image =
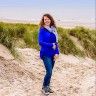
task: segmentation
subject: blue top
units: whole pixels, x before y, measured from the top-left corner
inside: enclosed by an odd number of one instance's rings
[[[55,34],[51,32],[47,29],[45,27],[41,27],[39,30],[38,43],[39,41],[40,49],[40,58],[42,59],[43,56],[46,56],[51,57],[55,55],[55,54],[59,54],[59,52],[58,43],[56,42],[56,38]],[[53,47],[53,43],[55,43],[56,45],[56,49],[55,50],[51,47]]]

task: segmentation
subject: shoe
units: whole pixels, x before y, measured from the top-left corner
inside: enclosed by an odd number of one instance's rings
[[[49,93],[53,93],[54,92],[49,86],[48,91]]]
[[[49,88],[47,87],[42,87],[42,92],[47,95],[49,95]]]

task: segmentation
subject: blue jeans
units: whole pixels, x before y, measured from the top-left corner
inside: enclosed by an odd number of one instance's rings
[[[55,62],[53,57],[51,57],[43,56],[43,62],[46,70],[46,74],[44,78],[43,85],[43,87],[45,87],[50,85],[51,75],[52,77],[52,72],[54,65]]]

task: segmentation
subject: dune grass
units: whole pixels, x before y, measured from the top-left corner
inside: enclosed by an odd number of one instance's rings
[[[83,47],[84,47],[85,51],[85,53],[87,56],[95,58],[96,56],[96,30],[91,30],[86,28],[86,29],[83,27],[78,27],[71,29],[69,32],[69,34],[77,38],[78,38],[78,39]]]
[[[25,27],[21,25],[19,26],[14,24],[6,23],[0,23],[0,43],[1,43],[7,47],[15,57],[17,54],[15,49],[16,45],[17,44],[15,44],[18,39],[19,38],[23,38],[23,36],[26,31]]]
[[[96,60],[96,30],[93,30],[82,27],[78,26],[80,27],[76,27],[71,29],[67,29],[59,27],[57,28],[59,37],[59,44],[60,52],[66,54],[71,54],[79,56],[87,56],[93,58],[95,58]],[[0,26],[0,43],[1,43],[7,47],[7,48],[11,50],[12,54],[13,54],[16,52],[14,51],[16,47],[20,47],[24,48],[27,47],[34,48],[38,50],[39,50],[38,39],[38,34],[39,26],[34,24],[22,24],[18,23],[14,24],[10,23],[2,23],[1,21]],[[76,44],[71,40],[70,36],[72,36],[78,39],[78,40],[84,49],[83,51],[76,47]]]
[[[77,48],[73,41],[70,39],[69,30],[69,29],[58,28],[59,40],[59,45],[61,53],[67,54],[71,54],[76,55],[83,56],[84,54],[81,50]]]

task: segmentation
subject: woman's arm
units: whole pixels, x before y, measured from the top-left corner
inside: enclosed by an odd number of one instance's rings
[[[53,47],[53,43],[48,43],[44,42],[43,37],[44,39],[44,33],[42,29],[40,29],[39,32],[38,41],[40,46],[41,45],[42,46]],[[46,37],[46,39],[47,39],[47,38]]]

